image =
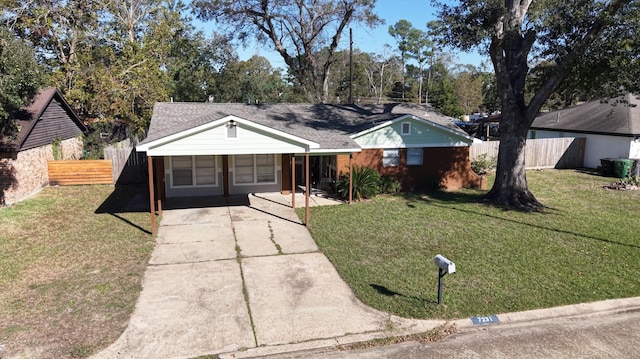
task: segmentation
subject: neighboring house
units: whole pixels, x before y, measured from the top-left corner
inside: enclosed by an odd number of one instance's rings
[[[627,95],[607,100],[596,100],[561,110],[538,115],[532,124],[528,133],[528,138],[532,139],[569,137],[586,138],[584,158],[584,166],[590,168],[598,168],[601,164],[600,160],[604,158],[640,159],[640,98],[632,93]]]
[[[341,173],[349,173],[349,162],[354,166],[365,165],[378,169],[380,173],[395,176],[406,190],[429,188],[440,186],[450,190],[465,187],[480,187],[484,181],[470,169],[469,146],[474,140],[447,118],[434,112],[431,107],[414,105],[372,105],[368,106],[346,105],[270,104],[156,103],[147,137],[136,149],[152,157],[157,188],[161,197],[241,194],[259,192],[275,192],[290,193],[293,184],[304,187],[307,179],[304,164],[308,159],[310,182],[318,186],[335,181]]]
[[[47,88],[38,93],[27,107],[12,116],[17,124],[19,132],[15,138],[0,138],[0,201],[4,204],[9,204],[17,202],[37,192],[49,183],[47,162],[54,159],[54,154],[61,159],[78,159],[82,156],[83,144],[81,136],[86,129],[59,92],[54,88]]]

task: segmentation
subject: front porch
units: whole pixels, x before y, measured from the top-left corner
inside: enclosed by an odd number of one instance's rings
[[[309,207],[321,205],[337,204],[343,202],[333,198],[322,188],[318,188],[319,182],[314,184],[311,180],[312,176],[311,157],[308,152],[301,156],[293,154],[283,155],[272,155],[280,160],[273,163],[273,181],[269,181],[266,187],[261,187],[257,182],[245,187],[241,187],[247,193],[231,193],[231,184],[237,184],[236,170],[230,171],[229,157],[234,158],[234,164],[236,156],[229,155],[215,156],[165,156],[159,157],[148,156],[149,190],[149,197],[151,212],[151,225],[153,234],[155,234],[155,214],[162,215],[163,206],[190,205],[198,206],[203,203],[222,203],[229,204],[245,196],[251,196],[258,198],[265,196],[264,192],[253,191],[257,188],[265,188],[270,189],[268,193],[279,192],[281,197],[273,202],[293,208],[305,208],[305,226],[309,226]],[[335,167],[335,156],[325,156],[316,156],[316,162],[325,164],[327,169],[315,167],[316,178],[322,178],[323,174],[330,173]],[[212,157],[212,165],[206,168],[213,171],[200,171],[209,175],[198,176],[198,161],[198,157]],[[299,157],[303,159],[302,163],[303,181],[295,174],[300,172]],[[255,164],[253,178],[266,174],[259,171]],[[174,191],[180,184],[188,191],[182,192]],[[184,165],[186,157],[191,157],[191,167]],[[182,167],[174,168],[174,162],[182,162]],[[216,166],[219,158],[222,165],[219,171]],[[351,190],[348,197],[348,204],[352,202]],[[240,175],[246,176],[246,171]],[[177,157],[180,161],[173,161]],[[348,167],[351,168],[351,160]],[[169,163],[170,169],[166,168]],[[337,180],[337,171],[335,175]]]

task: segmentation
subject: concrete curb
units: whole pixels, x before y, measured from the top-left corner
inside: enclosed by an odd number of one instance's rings
[[[613,313],[634,310],[640,310],[640,297],[634,297],[630,298],[615,299],[571,305],[509,313],[497,314],[499,321],[498,325],[503,324],[513,324],[520,323],[582,316],[599,315],[605,315],[609,313]],[[486,327],[486,325],[474,325],[469,318],[453,321],[461,332],[479,328]]]
[[[389,319],[392,326],[390,330],[348,334],[343,336],[328,338],[320,338],[297,343],[293,343],[274,345],[268,345],[218,354],[221,359],[252,358],[264,356],[311,351],[320,351],[325,350],[329,351],[338,346],[364,342],[379,339],[398,337],[407,335],[427,332],[448,322],[441,320],[414,320],[390,315]]]
[[[390,332],[380,332],[352,334],[339,337],[313,340],[297,343],[267,346],[258,347],[245,350],[218,354],[221,359],[252,358],[271,355],[286,354],[290,354],[298,352],[311,351],[332,351],[336,346],[365,342],[373,340],[400,336],[417,333],[425,332],[437,327],[437,325],[425,330]],[[438,325],[446,323],[442,320]]]
[[[445,321],[414,320],[392,316],[391,319],[398,327],[391,331],[355,334],[332,338],[319,339],[298,343],[258,347],[240,351],[236,351],[218,354],[221,359],[249,358],[278,355],[298,357],[294,355],[305,352],[312,353],[333,352],[337,346],[350,344],[391,337],[395,337],[426,332],[446,323],[455,324],[459,331],[463,332],[486,329],[496,325],[510,325],[552,320],[567,319],[577,317],[594,316],[631,311],[640,311],[640,296],[631,298],[616,299],[587,303],[509,313],[498,314],[499,322],[494,324],[486,325],[474,325],[470,318],[460,319],[449,322]]]

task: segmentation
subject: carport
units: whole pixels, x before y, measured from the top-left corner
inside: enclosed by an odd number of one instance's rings
[[[234,115],[219,116],[213,109],[220,108],[214,104],[196,104],[162,103],[156,105],[147,138],[136,147],[137,152],[146,152],[148,160],[149,194],[152,231],[155,235],[155,212],[162,213],[162,201],[168,197],[223,196],[252,193],[277,192],[291,195],[291,204],[295,208],[296,187],[305,192],[305,225],[309,226],[309,197],[311,190],[310,157],[343,155],[361,151],[359,147],[349,136],[342,136],[336,140],[336,134],[300,125],[277,128],[277,120],[263,114],[258,121]],[[303,158],[304,186],[296,183],[296,159]],[[351,164],[349,160],[349,176],[351,177]],[[349,193],[349,204],[352,197]]]

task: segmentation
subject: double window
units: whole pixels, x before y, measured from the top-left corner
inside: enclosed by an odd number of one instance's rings
[[[276,183],[276,160],[274,154],[260,154],[258,155],[238,155],[234,156],[234,184],[271,184]]]
[[[383,167],[399,166],[400,162],[400,153],[399,149],[384,149],[383,152]]]
[[[382,159],[384,167],[391,167],[400,165],[400,149],[384,149],[383,152],[383,159]],[[407,148],[406,153],[407,151],[406,165],[423,165],[423,148]]]
[[[215,156],[175,156],[171,158],[172,185],[176,187],[185,186],[216,186],[216,165]]]

